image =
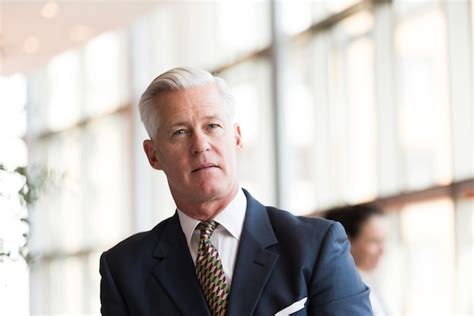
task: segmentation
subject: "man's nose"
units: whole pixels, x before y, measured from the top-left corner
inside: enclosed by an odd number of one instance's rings
[[[191,152],[193,154],[197,154],[205,152],[210,150],[210,145],[208,137],[203,131],[197,131],[195,132],[194,132],[192,137]]]

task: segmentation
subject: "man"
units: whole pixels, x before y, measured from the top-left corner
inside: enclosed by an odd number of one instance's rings
[[[272,207],[264,207],[246,191],[240,188],[236,173],[236,157],[242,146],[240,127],[233,120],[233,100],[223,80],[201,70],[190,68],[177,68],[162,74],[153,81],[143,94],[139,105],[141,117],[151,139],[144,141],[144,150],[152,167],[165,173],[177,210],[174,216],[163,221],[150,231],[137,234],[123,241],[102,255],[100,265],[102,315],[287,315],[295,313],[299,315],[371,315],[368,289],[360,280],[349,252],[349,244],[341,224],[321,219],[297,217]]]

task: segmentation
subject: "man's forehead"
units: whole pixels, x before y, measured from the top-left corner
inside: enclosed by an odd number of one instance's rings
[[[178,125],[188,125],[194,123],[206,122],[212,120],[216,120],[223,122],[232,121],[231,116],[224,105],[203,105],[199,104],[197,105],[193,105],[173,107],[173,105],[165,105],[159,111],[157,118],[158,127],[169,128]]]
[[[213,107],[217,108],[226,107],[224,97],[219,91],[215,92],[209,91],[208,89],[204,90],[194,90],[194,88],[180,90],[163,92],[155,96],[155,102],[158,106],[158,110],[167,111],[172,111],[175,109],[185,110],[188,108],[198,108]]]
[[[186,88],[180,89],[163,91],[158,93],[156,97],[161,98],[168,98],[170,99],[187,97],[198,98],[207,98],[222,97],[222,93],[214,82],[210,82],[205,84]]]
[[[163,125],[170,126],[182,124],[189,124],[193,122],[200,122],[214,120],[224,121],[229,119],[229,116],[223,111],[219,112],[210,110],[208,111],[176,111],[175,113],[171,113],[165,117],[162,117]]]

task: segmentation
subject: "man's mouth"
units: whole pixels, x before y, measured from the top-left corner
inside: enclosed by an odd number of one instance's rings
[[[210,163],[206,164],[203,164],[192,170],[192,174],[193,173],[204,170],[219,167],[215,164]]]

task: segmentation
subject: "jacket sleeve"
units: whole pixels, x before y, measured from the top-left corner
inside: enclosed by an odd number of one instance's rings
[[[125,302],[123,298],[118,289],[108,264],[106,257],[106,251],[100,256],[100,271],[101,277],[100,288],[101,314],[107,316],[116,316],[129,315]]]
[[[308,305],[308,314],[322,316],[338,316],[342,315],[361,316],[366,316],[373,315],[369,300],[369,289],[361,280],[356,268],[352,257],[350,254],[350,244],[345,233],[344,229],[340,223],[334,222],[329,228],[324,238],[323,243],[319,251],[310,286],[310,295]]]

